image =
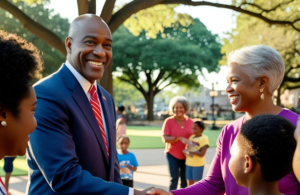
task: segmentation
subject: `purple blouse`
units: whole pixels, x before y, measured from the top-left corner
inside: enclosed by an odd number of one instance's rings
[[[215,156],[213,160],[206,178],[191,186],[186,188],[173,191],[171,192],[175,195],[222,195],[226,192],[226,195],[248,195],[248,189],[240,186],[236,184],[236,182],[229,169],[228,164],[231,157],[230,153],[230,149],[236,136],[240,129],[246,117],[244,116],[226,125],[223,129],[217,141],[217,145],[216,152]],[[300,185],[292,171],[288,174],[279,181],[279,191],[286,195],[297,195],[300,191]],[[284,109],[277,115],[279,115],[289,120],[292,124],[297,125],[298,115],[289,110]]]

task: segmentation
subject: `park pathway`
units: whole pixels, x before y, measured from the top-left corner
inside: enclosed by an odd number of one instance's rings
[[[138,169],[134,174],[134,187],[137,189],[144,189],[153,186],[161,188],[167,190],[170,181],[167,164],[166,158],[163,152],[165,149],[133,149],[129,150],[136,155],[139,165]],[[27,176],[19,176],[17,177],[12,177],[10,184],[10,193],[13,195],[25,195],[25,193],[27,182]],[[215,153],[215,148],[209,148],[206,154],[206,163],[204,171],[204,175],[206,175],[211,162]],[[1,179],[4,181],[4,178]]]

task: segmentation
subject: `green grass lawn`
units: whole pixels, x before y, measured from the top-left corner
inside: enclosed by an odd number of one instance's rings
[[[130,139],[130,144],[129,149],[143,149],[160,148],[164,148],[165,146],[163,142],[162,141],[161,136],[152,136],[148,135],[142,136],[132,135],[128,135]],[[210,147],[216,147],[216,142],[221,130],[214,130],[206,129],[203,133],[209,137]],[[146,130],[161,131],[161,127],[152,127],[146,126],[148,127],[142,126],[128,126],[127,129],[128,131],[133,130],[139,130],[141,131]]]
[[[161,127],[139,126],[127,126],[127,131],[129,135],[130,139],[130,144],[129,149],[145,149],[164,148],[165,146],[161,138]],[[14,169],[12,175],[14,176],[27,175],[28,171],[27,162],[26,163],[26,158],[27,157],[23,156],[21,157],[17,157],[17,158],[14,162]],[[203,133],[209,137],[210,147],[216,147],[216,141],[221,131],[222,130],[214,130],[206,129]],[[2,177],[6,175],[3,169],[4,162],[3,158],[0,162],[0,174]],[[134,135],[138,133],[140,134],[138,135]]]
[[[20,157],[18,157],[14,160],[13,165],[14,163],[14,168],[12,174],[13,176],[17,176],[26,175],[28,174],[28,168],[26,160],[26,157],[24,156]],[[4,160],[3,158],[0,162],[0,173],[1,177],[5,176],[5,173],[3,169],[4,164]]]

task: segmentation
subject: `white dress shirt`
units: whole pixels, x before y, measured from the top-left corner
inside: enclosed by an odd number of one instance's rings
[[[84,78],[67,60],[65,64],[72,73],[80,84],[86,95],[89,101],[90,101],[90,93],[88,92],[91,86],[91,83]],[[97,92],[97,94],[99,103],[102,117],[103,125],[105,132],[107,140],[107,143],[109,147],[109,141],[107,131],[107,129],[103,112],[101,102],[99,101],[99,97]],[[129,188],[129,192],[128,195],[132,195],[134,194],[134,190],[133,188]],[[95,85],[97,91],[97,83],[96,81],[92,84]]]
[[[72,73],[80,84],[89,101],[90,101],[90,93],[88,92],[91,86],[91,83],[87,80],[79,73],[78,72],[67,60],[65,64]],[[99,100],[98,92],[97,94],[99,103],[101,112],[102,119],[107,141],[108,147],[109,145],[109,141],[108,136],[107,129],[105,121],[105,115],[104,117],[102,106],[100,101]],[[97,90],[97,83],[95,80],[93,84],[96,88],[96,92]]]

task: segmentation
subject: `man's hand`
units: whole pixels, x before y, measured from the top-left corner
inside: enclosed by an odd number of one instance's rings
[[[155,187],[151,187],[146,189],[142,191],[141,191],[134,189],[134,195],[147,195],[147,193],[146,192],[151,190],[154,189],[155,189]]]
[[[146,192],[148,195],[173,195],[173,193],[169,192],[166,191],[158,188],[153,188],[155,189],[152,189]]]

